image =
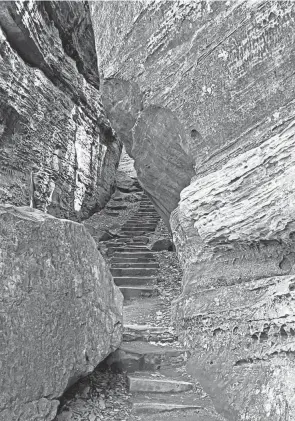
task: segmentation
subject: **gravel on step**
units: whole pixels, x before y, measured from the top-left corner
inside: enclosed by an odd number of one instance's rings
[[[60,411],[54,421],[131,421],[131,410],[130,395],[127,385],[127,376],[124,374],[111,372],[108,368],[99,365],[95,371],[68,390],[62,399]]]

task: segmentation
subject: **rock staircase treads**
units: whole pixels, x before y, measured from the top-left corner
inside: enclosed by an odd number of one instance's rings
[[[145,245],[141,247],[142,246],[137,246],[132,247],[123,245],[121,246],[113,246],[108,248],[109,251],[116,252],[125,252],[132,253],[149,251],[151,249],[148,249]]]
[[[146,231],[121,231],[123,235],[128,237],[129,235],[129,237],[140,236],[146,234]]]
[[[126,221],[122,228],[127,227],[135,227],[139,228],[143,226],[146,227],[150,227],[154,228],[158,225],[157,224],[156,222],[144,221],[136,221],[138,222],[132,221]]]
[[[133,252],[124,252],[120,251],[122,252],[115,252],[114,255],[115,258],[145,258],[147,259],[154,258],[154,252],[149,251]]]
[[[136,373],[134,374],[130,374],[127,376],[129,391],[137,393],[181,393],[190,391],[194,388],[194,384],[190,382],[163,377],[154,377],[147,373],[141,374]]]
[[[184,349],[152,344],[148,342],[123,342],[119,348],[108,358],[107,363],[112,369],[116,370],[127,371],[128,373],[132,373],[140,371],[145,371],[156,372],[163,367],[163,369],[168,366],[179,367],[187,360],[188,351]]]
[[[144,226],[140,227],[122,227],[122,228],[121,232],[125,234],[128,233],[128,235],[127,236],[131,234],[132,235],[139,233],[152,232],[156,229],[154,227],[150,227],[142,225]]]
[[[158,414],[162,412],[181,411],[181,412],[190,410],[194,410],[198,411],[203,409],[202,406],[189,404],[185,405],[175,403],[143,402],[135,402],[132,407],[132,412],[134,415],[138,415]],[[199,419],[193,418],[194,421],[198,421]],[[180,421],[182,419],[176,418]]]
[[[129,270],[136,269],[157,269],[159,268],[159,264],[157,263],[112,263],[111,270],[112,272],[112,269],[131,269]]]
[[[154,285],[156,281],[156,277],[146,276],[114,276],[113,274],[113,277],[114,281],[117,286],[122,286],[122,287],[126,286],[135,287],[133,286],[139,287],[146,286],[150,286]]]
[[[113,255],[111,259],[111,264],[116,263],[129,263],[127,264],[136,263],[152,263],[156,262],[155,258],[154,257],[150,258],[140,257],[135,258],[123,257],[118,257]]]
[[[142,298],[137,300],[131,301],[124,303],[123,311],[123,315],[124,325],[144,325],[159,326],[163,327],[166,326],[170,326],[170,316],[165,320],[162,319],[160,320],[157,319],[157,313],[163,314],[167,311],[168,307],[166,303],[158,296],[154,296],[147,298]]]
[[[142,192],[142,189],[134,187],[135,188],[120,187],[122,186],[117,185],[117,189],[122,192],[125,193],[137,193]]]
[[[113,267],[112,266],[111,271],[113,277],[124,276],[122,277],[131,276],[154,276],[158,273],[157,267],[145,267],[147,268],[141,267]]]
[[[180,393],[156,393],[144,392],[133,394],[132,401],[133,410],[132,413],[136,415],[136,405],[144,405],[147,410],[146,415],[155,413],[153,411],[155,406],[169,405],[167,412],[173,411],[173,413],[178,414],[179,417],[176,416],[171,419],[179,421],[187,420],[186,416],[181,415],[184,409],[186,415],[192,414],[193,412],[186,410],[194,408],[194,418],[187,418],[192,421],[225,421],[225,419],[217,413],[211,399],[204,391],[202,387],[198,387],[196,390],[194,386],[194,389]],[[158,421],[163,418],[151,418],[144,416],[144,421],[149,420]],[[148,411],[149,406],[152,408],[151,412]],[[135,373],[139,375],[142,373]],[[164,417],[163,419],[169,419]]]
[[[157,225],[159,221],[154,219],[151,219],[147,217],[142,217],[144,218],[140,218],[140,220],[134,221],[135,220],[130,221],[128,220],[127,222],[139,224],[144,224],[142,225],[149,224]]]
[[[107,205],[106,208],[107,210],[114,211],[124,210],[127,209],[127,205]]]
[[[109,242],[105,241],[104,244],[108,246],[106,247],[125,247],[126,245],[126,243],[122,242],[112,241],[114,242]]]
[[[169,326],[156,326],[148,325],[128,324],[124,324],[123,333],[123,340],[126,342],[138,341],[143,342],[167,342],[176,341],[177,337]]]
[[[133,298],[146,297],[150,297],[155,294],[156,294],[154,287],[148,286],[139,286],[126,285],[122,286],[119,286],[119,288],[124,297],[125,300],[129,300]]]

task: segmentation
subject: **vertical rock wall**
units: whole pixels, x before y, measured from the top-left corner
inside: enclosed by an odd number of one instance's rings
[[[29,2],[1,2],[0,9],[0,201],[20,205],[27,205],[31,202],[36,207],[56,216],[77,219],[86,217],[95,210],[101,208],[109,197],[114,181],[115,172],[122,146],[115,137],[101,105],[99,90],[100,81],[97,66],[94,39],[88,4],[84,2]]]
[[[96,2],[92,4],[92,15],[97,49],[100,53],[100,69],[105,78],[103,100],[111,120],[116,122],[116,130],[130,151],[140,180],[172,227],[175,242],[184,270],[183,293],[174,307],[183,341],[191,348],[193,354],[189,367],[211,396],[217,409],[229,420],[278,421],[295,419],[294,343],[294,214],[294,109],[295,85],[294,67],[295,47],[295,7],[293,2],[235,2],[237,1],[163,2],[128,2],[125,9],[112,2]],[[124,126],[120,120],[120,103],[133,122],[133,128]],[[114,21],[115,35],[105,29]],[[123,103],[121,99],[124,88],[126,93]]]

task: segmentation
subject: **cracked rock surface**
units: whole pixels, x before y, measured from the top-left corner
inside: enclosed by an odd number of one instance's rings
[[[0,205],[0,251],[1,261],[0,268],[1,292],[0,307],[1,335],[0,421],[14,421],[18,419],[25,421],[49,421],[54,419],[59,403],[58,399],[69,386],[92,371],[107,355],[120,345],[122,333],[122,295],[113,282],[112,277],[92,238],[82,225],[71,221],[57,219],[40,211],[25,207],[15,207],[11,205]]]
[[[110,196],[114,184],[115,168],[119,160],[121,145],[116,138],[104,113],[100,99],[99,87],[100,83],[96,59],[94,39],[88,4],[84,2],[17,2],[3,1],[0,6],[0,176],[1,180],[0,201],[20,206],[33,204],[35,208],[46,211],[54,216],[79,220],[90,216],[94,211],[102,208]]]

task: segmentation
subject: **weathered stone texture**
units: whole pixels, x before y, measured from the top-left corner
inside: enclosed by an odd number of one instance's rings
[[[169,216],[175,244],[184,270],[183,293],[175,307],[180,332],[193,353],[191,371],[208,391],[219,411],[230,421],[246,420],[257,421],[290,421],[295,419],[294,385],[294,314],[293,279],[295,258],[294,235],[294,116],[295,78],[294,70],[295,22],[295,5],[293,1],[279,2],[164,1],[160,2],[128,2],[128,7],[117,13],[115,2],[97,2],[92,5],[92,16],[101,71],[107,80],[116,80],[117,86],[109,96],[114,100],[129,83],[136,84],[141,95],[141,110],[129,112],[134,121],[131,152],[140,181],[167,220]],[[179,188],[176,161],[184,171],[183,186]],[[114,19],[117,36],[109,36],[105,29]],[[125,103],[135,103],[134,92],[126,88]],[[127,130],[118,120],[117,131],[120,137]],[[116,119],[118,114],[107,108],[111,120]],[[168,197],[168,190],[172,190],[172,199]],[[176,210],[172,206],[181,199]],[[183,161],[188,163],[186,172]]]
[[[85,218],[95,210],[102,207],[108,198],[114,182],[115,168],[118,162],[121,149],[104,114],[100,100],[99,89],[99,78],[96,61],[94,40],[88,5],[83,2],[1,2],[0,11],[0,201],[20,205],[28,205],[32,196],[32,184],[34,191],[33,196],[34,206],[56,216],[76,219]]]
[[[194,162],[196,174],[202,175],[220,168],[228,159],[256,146],[286,127],[293,112],[295,78],[294,74],[295,8],[293,2],[223,2],[215,1],[190,2],[184,1],[140,2],[112,2],[92,2],[92,17],[101,72],[105,77],[137,84],[142,94],[143,109],[151,105],[169,109],[179,120],[183,133],[181,146]],[[168,149],[175,144],[175,139],[170,141],[168,134],[162,138]],[[144,187],[147,183],[145,174],[140,179]],[[142,157],[133,155],[135,162]],[[162,168],[157,168],[157,173],[161,174]],[[151,173],[155,175],[155,169],[151,167]],[[108,28],[112,25],[112,33]]]
[[[92,238],[82,225],[71,221],[58,219],[27,207],[15,207],[11,205],[0,205],[0,281],[1,285],[0,302],[1,341],[0,356],[0,421],[7,421],[45,421],[54,419],[59,402],[57,399],[74,381],[92,371],[97,364],[119,345],[121,339],[122,317],[122,295],[114,284],[111,275]]]
[[[295,416],[295,367],[294,363],[295,341],[295,312],[294,289],[295,248],[294,241],[295,224],[294,175],[295,133],[294,119],[286,129],[257,147],[227,162],[221,169],[195,181],[182,191],[179,206],[172,214],[171,224],[178,253],[184,266],[183,293],[174,309],[182,336],[187,346],[192,347],[194,355],[190,364],[191,371],[214,398],[217,408],[232,421],[237,419],[259,421],[263,419],[280,420],[292,420]]]
[[[230,286],[217,287],[197,292],[197,296],[188,296],[176,307],[180,330],[184,336],[185,344],[194,350],[188,366],[189,372],[199,380],[205,390],[212,398],[216,408],[220,412],[230,421],[245,420],[249,421],[276,420],[293,421],[295,413],[295,366],[294,362],[295,348],[295,276],[292,275],[266,278]]]

